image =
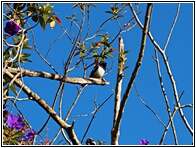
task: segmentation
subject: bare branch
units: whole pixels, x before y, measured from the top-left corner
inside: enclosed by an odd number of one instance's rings
[[[13,68],[7,68],[9,69],[4,69],[4,72],[9,72],[13,74],[16,74],[20,72],[24,75],[22,76],[36,77],[40,77],[58,81],[65,82],[73,84],[87,85],[85,84],[92,85],[105,85],[109,84],[109,82],[101,80],[102,79],[92,78],[85,78],[69,77],[63,78],[63,76],[57,74],[53,74],[45,72],[42,72],[30,70]]]
[[[174,122],[172,117],[171,116],[171,112],[168,98],[166,93],[162,79],[160,67],[158,56],[157,50],[155,48],[155,61],[157,66],[157,70],[160,84],[162,91],[165,101],[167,109],[168,115],[172,125],[172,131],[174,136],[175,144],[178,145],[178,143],[175,127]]]
[[[92,123],[96,115],[96,114],[101,107],[113,96],[113,92],[108,98],[99,105],[95,107],[95,110],[90,122],[89,123],[87,128],[85,132],[81,141],[82,144],[85,137],[88,132],[88,130],[89,130]]]
[[[34,34],[35,33],[31,30],[33,29],[30,29],[32,36],[32,40],[34,49],[36,52],[45,63],[57,74],[59,73],[57,71],[54,67],[54,66],[49,63],[47,59],[46,61],[46,57],[45,59],[43,55],[42,57],[42,55],[38,50],[36,46]],[[29,26],[30,26],[30,25],[29,24]]]
[[[73,143],[75,145],[79,145],[81,144],[78,139],[74,131],[73,127],[69,125],[59,117],[53,109],[41,98],[29,88],[25,85],[18,79],[15,79],[14,83],[19,87],[21,88],[22,86],[22,89],[28,96],[33,98],[33,100],[37,103],[52,117],[60,127],[64,128],[69,136],[69,137]],[[8,71],[6,71],[5,74],[12,79],[14,76]]]
[[[135,83],[134,84],[136,91],[137,94],[139,98],[142,103],[143,105],[144,103],[144,106],[148,108],[155,116],[165,128],[166,126],[162,120],[160,118],[155,112],[156,111],[154,111],[144,102],[139,93]]]
[[[177,9],[176,15],[173,23],[171,28],[166,42],[163,50],[164,50],[164,53],[166,49],[170,39],[171,35],[176,23],[180,9],[180,4],[179,2]]]
[[[65,121],[67,121],[71,113],[79,98],[84,89],[87,85],[85,85],[80,88],[76,97],[69,110],[65,118]]]
[[[178,107],[182,106],[180,104],[180,102],[178,96],[178,94],[175,81],[170,68],[167,58],[165,54],[164,50],[162,50],[158,43],[155,41],[150,31],[147,32],[149,38],[150,38],[151,41],[158,50],[160,52],[165,64],[167,71],[168,74],[172,85],[173,90],[176,103]],[[184,123],[189,131],[191,135],[193,135],[193,131],[188,122],[181,108],[179,108],[179,111],[181,117]],[[131,10],[137,22],[142,29],[143,29],[143,26],[140,21],[133,8],[131,4],[129,4]]]
[[[143,31],[141,43],[140,49],[139,56],[134,69],[132,73],[132,75],[130,79],[127,88],[126,86],[126,90],[123,96],[123,98],[120,105],[120,109],[118,115],[116,123],[116,127],[115,125],[114,130],[120,130],[120,123],[122,119],[122,117],[126,103],[127,100],[129,96],[130,91],[132,87],[137,74],[142,63],[142,60],[144,55],[144,51],[146,43],[146,36],[148,32],[148,28],[149,22],[151,11],[152,4],[150,3],[148,4],[147,5],[146,13],[145,17],[145,21]]]
[[[118,69],[116,84],[115,93],[116,91],[115,95],[114,106],[114,110],[113,127],[111,133],[112,134],[111,143],[113,145],[118,145],[118,138],[120,134],[118,129],[115,128],[118,115],[120,108],[121,95],[122,87],[122,82],[124,75],[124,63],[121,59],[120,61],[120,53],[124,53],[124,43],[122,38],[120,36],[119,41],[119,48]]]

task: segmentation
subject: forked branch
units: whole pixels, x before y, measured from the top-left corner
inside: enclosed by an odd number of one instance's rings
[[[112,139],[116,140],[117,141],[112,141],[112,144],[117,144],[118,142],[119,133],[120,129],[120,125],[122,118],[122,117],[126,103],[128,99],[130,91],[132,87],[137,74],[142,63],[142,60],[144,55],[144,51],[146,44],[146,37],[149,30],[148,31],[150,17],[152,4],[150,3],[148,3],[147,6],[145,18],[145,21],[143,31],[139,54],[138,59],[136,63],[135,67],[133,71],[127,87],[126,88],[125,92],[123,96],[122,100],[120,104],[120,107],[117,118],[114,124],[112,124],[116,126],[111,130],[115,131],[112,133]]]
[[[65,129],[70,139],[74,145],[79,145],[81,144],[78,139],[74,131],[74,127],[70,125],[69,125],[57,115],[55,111],[41,98],[29,88],[21,81],[17,78],[14,81],[14,82],[19,88],[23,88],[22,89],[28,96],[29,97],[37,103],[52,117],[56,122],[59,126]],[[15,76],[8,71],[6,71],[5,74],[11,79],[15,78],[13,77]]]

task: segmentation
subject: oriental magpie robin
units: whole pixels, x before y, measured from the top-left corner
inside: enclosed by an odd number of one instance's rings
[[[101,62],[95,66],[91,72],[90,77],[93,78],[102,78],[102,77],[104,74],[106,69],[107,63],[103,61]]]

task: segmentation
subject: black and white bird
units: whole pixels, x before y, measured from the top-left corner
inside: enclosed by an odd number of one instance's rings
[[[103,74],[104,75],[107,65],[107,63],[103,61],[101,62],[95,66],[91,72],[90,77],[93,78],[102,78]]]

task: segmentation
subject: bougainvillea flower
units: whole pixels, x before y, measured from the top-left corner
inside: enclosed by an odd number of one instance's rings
[[[10,36],[12,36],[18,33],[18,32],[20,28],[15,22],[11,21],[9,22],[7,22],[5,28],[4,26],[4,31]]]
[[[150,143],[145,139],[141,139],[140,141],[140,145],[148,145]]]
[[[28,134],[27,133],[26,139],[29,141],[33,141],[34,139],[34,137],[36,133],[36,131],[32,130],[27,130]]]
[[[21,120],[23,120],[23,118],[22,117],[15,115],[8,115],[8,126],[9,126],[14,129],[17,130],[21,130],[22,128],[23,127],[27,124]]]

